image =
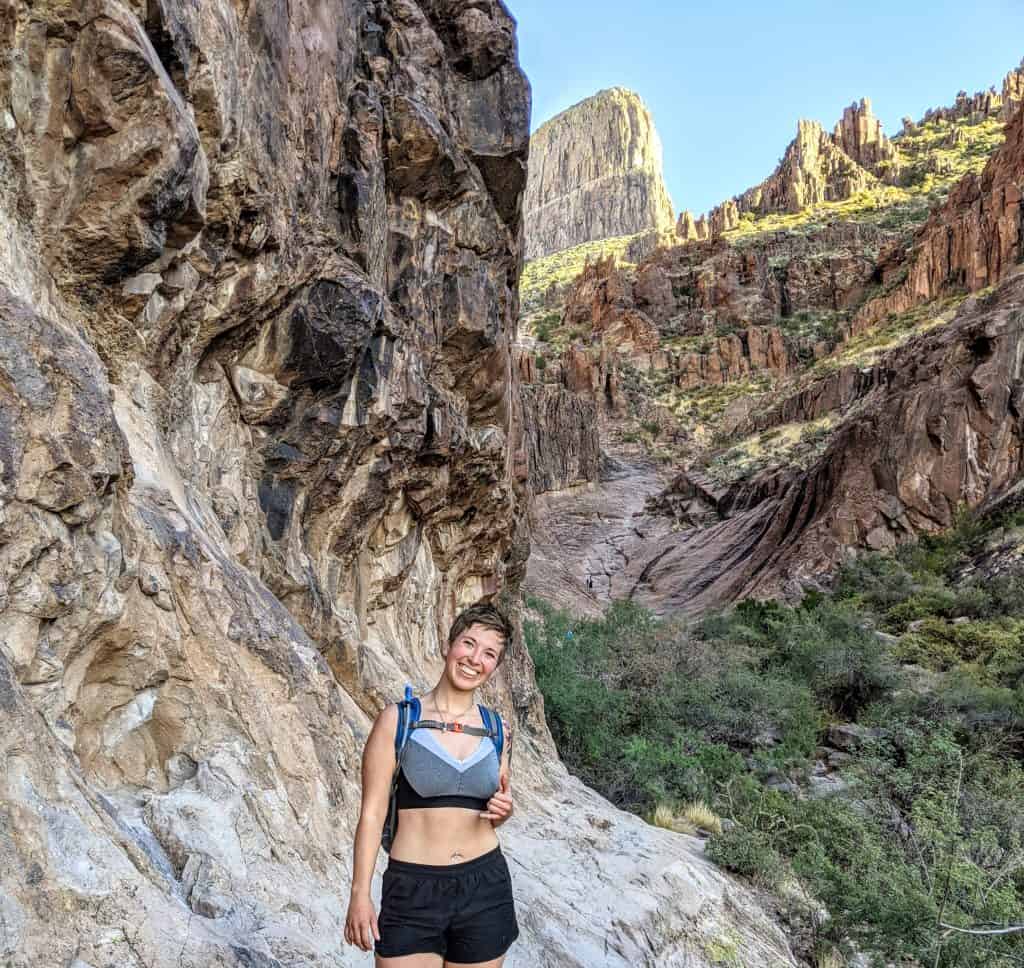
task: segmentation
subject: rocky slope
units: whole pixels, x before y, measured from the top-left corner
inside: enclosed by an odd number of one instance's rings
[[[650,114],[637,94],[619,87],[597,93],[546,122],[530,138],[530,161],[524,208],[525,259],[531,260],[589,241],[671,228],[675,214],[663,180],[661,145]]]
[[[979,91],[971,95],[961,89],[952,105],[932,109],[926,112],[923,120],[927,123],[939,120],[954,121],[963,119],[975,122],[986,117],[998,116],[1008,122],[1024,102],[1024,59],[1019,67],[1011,70],[1004,76],[1000,92],[993,86],[985,91]],[[913,128],[913,123],[909,118],[904,120],[904,129]]]
[[[898,173],[895,149],[882,132],[881,123],[873,114],[870,99],[862,99],[846,109],[830,136],[817,121],[800,119],[796,137],[788,146],[778,167],[765,181],[718,206],[705,216],[695,219],[688,210],[680,214],[675,231],[685,241],[716,238],[737,227],[742,213],[762,215],[775,212],[795,213],[822,202],[847,199],[876,185],[878,178],[894,181]]]
[[[0,960],[7,968],[361,965],[367,957],[342,945],[362,744],[373,715],[409,681],[425,687],[439,671],[439,637],[458,608],[483,596],[512,601],[524,570],[531,459],[513,353],[529,109],[511,18],[498,0],[311,4],[52,2],[9,4],[0,15],[0,907]],[[711,965],[715,938],[741,932],[744,965],[793,964],[785,939],[744,890],[703,859],[698,840],[668,834],[614,810],[563,771],[548,736],[527,653],[517,646],[490,696],[514,726],[518,815],[502,833],[512,862],[524,933],[508,965]]]
[[[703,507],[712,513],[698,524],[648,546],[633,568],[639,580],[635,597],[664,609],[692,610],[743,596],[795,593],[824,581],[849,547],[884,549],[914,535],[950,527],[958,506],[974,507],[998,496],[1021,475],[1023,454],[1020,398],[1024,390],[1020,362],[1024,355],[1024,276],[1017,275],[988,300],[968,300],[954,322],[913,340],[884,358],[851,399],[835,401],[846,410],[824,453],[808,470],[776,469],[731,487],[717,488],[687,474],[669,492],[685,501],[687,515],[698,516]]]

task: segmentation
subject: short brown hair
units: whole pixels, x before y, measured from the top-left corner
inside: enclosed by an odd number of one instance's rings
[[[503,638],[503,646],[498,658],[498,665],[502,662],[513,638],[514,631],[511,623],[505,614],[493,604],[483,602],[479,602],[463,610],[455,619],[449,631],[448,638],[448,647],[452,645],[457,637],[473,625],[479,625],[483,627],[500,633]]]

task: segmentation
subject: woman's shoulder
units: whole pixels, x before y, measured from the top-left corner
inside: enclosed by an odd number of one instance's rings
[[[398,703],[389,703],[378,713],[375,722],[375,727],[379,730],[393,733],[397,726],[398,722]]]

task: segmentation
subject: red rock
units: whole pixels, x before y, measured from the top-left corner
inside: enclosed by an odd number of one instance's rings
[[[851,321],[850,332],[856,333],[870,327],[890,313],[899,313],[947,293],[965,289],[972,292],[998,283],[1022,258],[1021,200],[1024,183],[1024,110],[1023,106],[1007,125],[1005,142],[990,159],[980,176],[968,175],[952,190],[944,206],[920,229],[907,256],[893,255],[888,270],[905,272],[905,280],[885,295],[866,304]]]

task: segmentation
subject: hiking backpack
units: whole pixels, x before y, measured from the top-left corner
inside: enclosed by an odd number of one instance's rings
[[[504,742],[503,724],[500,715],[481,704],[477,704],[484,727],[464,726],[458,723],[450,724],[428,720],[420,720],[421,705],[419,699],[413,696],[411,685],[406,684],[404,699],[398,703],[398,720],[395,736],[396,767],[392,779],[388,811],[382,831],[381,843],[384,850],[389,853],[397,830],[398,823],[397,790],[403,755],[413,728],[432,728],[444,731],[463,732],[473,735],[489,736],[494,744],[500,765]]]

